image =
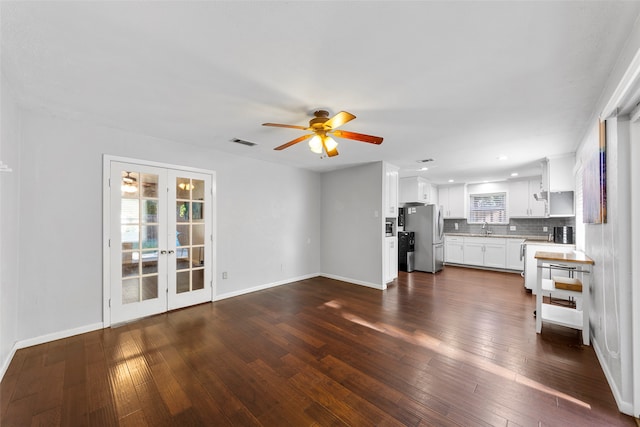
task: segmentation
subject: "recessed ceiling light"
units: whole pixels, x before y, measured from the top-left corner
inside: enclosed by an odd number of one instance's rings
[[[489,183],[489,181],[488,180],[484,180],[483,183]]]
[[[455,181],[453,179],[449,179],[448,182],[451,183]]]
[[[514,172],[510,174],[512,175],[510,176],[514,177],[518,176],[518,173],[516,172]]]
[[[417,170],[419,171],[427,171],[428,169],[427,167],[423,167],[419,169]]]
[[[509,158],[505,155],[501,155],[497,157],[498,160],[503,161],[508,159]]]

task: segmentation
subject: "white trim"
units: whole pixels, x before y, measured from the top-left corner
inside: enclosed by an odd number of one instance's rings
[[[218,295],[215,296],[214,301],[217,301],[242,295],[267,289],[287,284],[320,276],[319,272],[318,273],[310,274],[287,279],[280,281],[268,283],[250,288]]]
[[[632,96],[637,94],[632,91],[640,81],[640,50],[638,50],[635,55],[624,74],[615,90],[607,103],[603,109],[600,118],[603,120],[617,114],[617,110],[621,107],[625,108],[630,101],[633,101]]]
[[[110,175],[110,164],[115,159],[111,156],[103,155],[103,182],[102,186],[103,192],[103,200],[102,204],[103,209],[102,222],[103,234],[102,238],[103,272],[103,280],[102,284],[103,288],[103,329],[111,325],[110,296],[110,285],[111,281],[110,266],[110,254],[109,241],[111,234],[109,217],[110,219],[110,187],[109,183]]]
[[[631,331],[632,341],[631,355],[632,353],[632,389],[634,405],[633,414],[640,419],[640,328],[632,326]],[[631,262],[631,325],[640,325],[640,267],[637,263]],[[636,163],[640,158],[640,148],[638,147],[640,126],[640,106],[631,114],[630,129],[630,150],[629,157],[631,165]],[[640,201],[637,196],[640,194],[640,171],[631,166],[630,171],[630,217],[635,219],[640,212]],[[630,222],[631,232],[631,259],[636,259],[640,253],[640,227],[636,221]],[[633,132],[632,128],[638,131]],[[635,133],[635,141],[633,135]]]
[[[616,383],[611,372],[606,364],[602,363],[603,360],[605,360],[604,356],[596,340],[590,339],[601,367],[609,384],[610,388],[612,392],[617,405],[620,412],[624,413],[628,415],[632,415],[633,411],[633,402],[624,401],[621,396],[620,392],[616,386]]]
[[[1,367],[0,368],[0,381],[3,379],[6,372],[7,371],[10,364],[14,357],[16,352],[18,349],[18,343],[16,342],[9,353],[7,359],[3,361],[3,363]]]
[[[8,357],[0,368],[0,380],[2,380],[10,364],[14,357],[17,350],[49,342],[103,329],[103,323],[95,323],[86,325],[71,329],[69,329],[35,337],[24,340],[18,341],[14,344]]]
[[[101,322],[86,325],[71,329],[55,332],[48,334],[24,340],[19,341],[16,343],[17,349],[20,349],[49,342],[98,330],[103,329],[103,324]]]
[[[207,169],[197,168],[192,167],[173,164],[151,161],[133,158],[109,155],[108,153],[103,155],[104,162],[109,162],[114,161],[124,163],[129,163],[139,165],[178,170],[180,170],[198,173],[209,174],[215,175],[215,171]]]
[[[217,214],[217,176],[215,171],[211,170],[139,159],[126,157],[103,154],[103,255],[103,315],[102,328],[111,327],[111,313],[109,301],[111,296],[111,273],[109,241],[111,234],[109,219],[111,214],[110,209],[110,188],[108,184],[111,174],[111,162],[117,162],[138,165],[203,174],[211,176],[211,203],[212,209],[209,209],[212,236],[210,261],[211,265],[211,301],[213,301],[217,284],[216,278],[217,274]]]
[[[386,290],[387,288],[386,284],[381,285],[373,283],[350,278],[348,278],[331,274],[321,273],[320,276],[349,283],[368,287],[380,290]]]

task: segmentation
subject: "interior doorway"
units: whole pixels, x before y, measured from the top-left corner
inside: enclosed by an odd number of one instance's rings
[[[104,265],[104,322],[107,326],[183,307],[213,300],[214,290],[213,276],[215,255],[214,226],[215,200],[214,196],[215,176],[214,172],[105,156],[104,221],[105,246]]]

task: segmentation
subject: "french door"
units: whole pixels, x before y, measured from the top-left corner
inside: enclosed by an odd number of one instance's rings
[[[212,300],[213,291],[212,287],[213,231],[212,175],[198,172],[116,161],[110,161],[109,181],[109,261],[109,297],[108,305],[111,324],[122,322]]]

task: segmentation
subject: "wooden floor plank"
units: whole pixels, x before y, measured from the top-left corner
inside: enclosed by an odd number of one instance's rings
[[[524,291],[520,275],[449,267],[437,274],[403,273],[384,291],[318,277],[236,297],[153,316],[115,328],[101,330],[16,351],[0,385],[0,426],[48,425],[133,426],[215,425],[220,426],[343,425],[478,426],[636,426],[634,418],[620,414],[592,346],[582,346],[579,333],[559,326],[545,326],[542,334],[535,334],[534,297]]]

